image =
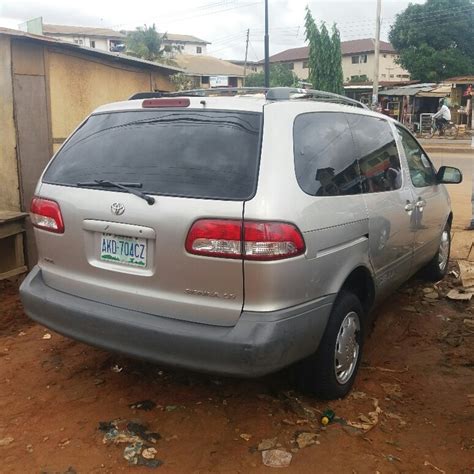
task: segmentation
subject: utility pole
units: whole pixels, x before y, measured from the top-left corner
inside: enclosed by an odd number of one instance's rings
[[[270,79],[269,56],[269,29],[268,6],[268,0],[265,0],[265,26],[264,47],[265,61],[264,66],[265,80],[264,85],[265,83],[265,88],[269,88],[270,84]]]
[[[244,71],[243,76],[244,74],[243,82],[243,86],[245,86],[246,76],[247,64],[248,56],[249,38],[249,29],[247,29],[246,42],[245,56],[244,65]]]
[[[381,12],[381,0],[377,0],[376,24],[375,45],[375,60],[374,69],[373,88],[372,105],[374,109],[377,106],[378,102],[379,78],[379,62],[380,40]]]

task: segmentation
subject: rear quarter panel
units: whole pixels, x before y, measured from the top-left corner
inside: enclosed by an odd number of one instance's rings
[[[245,311],[269,311],[289,307],[327,295],[337,293],[352,270],[362,265],[371,271],[368,256],[368,216],[363,196],[314,197],[304,193],[297,182],[294,165],[293,144],[293,121],[300,113],[320,111],[322,104],[285,102],[267,105],[264,109],[264,128],[258,188],[254,198],[245,203],[244,215],[246,219],[283,221],[295,224],[303,234],[306,245],[306,254],[295,258],[272,262],[254,262],[248,261],[244,262]],[[339,105],[323,104],[325,111],[342,111]]]

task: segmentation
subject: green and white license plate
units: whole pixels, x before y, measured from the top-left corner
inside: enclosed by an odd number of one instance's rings
[[[122,236],[111,234],[103,233],[101,237],[100,246],[100,259],[109,262],[137,266],[142,267],[146,267],[147,261],[147,243],[146,239]]]

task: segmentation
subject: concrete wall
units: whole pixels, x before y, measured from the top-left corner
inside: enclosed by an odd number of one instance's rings
[[[171,53],[171,56],[174,56],[180,52],[183,54],[198,55],[207,55],[207,44],[189,43],[183,43],[168,41],[165,43],[172,46],[176,49]],[[197,47],[201,47],[202,51],[201,53],[197,53]]]
[[[395,63],[396,54],[380,53],[379,72],[379,81],[390,81],[395,82],[408,81],[410,77],[399,77],[404,75],[408,75],[408,72]],[[343,56],[342,63],[344,82],[349,82],[351,76],[357,76],[366,75],[369,81],[373,80],[374,75],[375,53],[367,54],[367,63],[352,64],[352,55]]]
[[[106,51],[109,51],[109,39],[102,37],[95,37],[80,35],[75,36],[71,35],[52,34],[48,34],[45,36],[50,36],[70,43],[74,43],[79,44],[82,46],[91,47],[91,41],[95,41],[95,49]]]
[[[395,82],[408,81],[410,77],[400,77],[408,75],[408,72],[395,63],[396,54],[381,53],[379,67],[379,81],[390,81]],[[357,76],[366,75],[369,81],[373,81],[373,76],[375,53],[367,55],[367,63],[352,64],[352,56],[342,56],[343,78],[344,82],[349,82],[351,76]],[[304,60],[286,62],[286,64],[291,62],[295,65],[293,71],[300,80],[308,80],[309,68],[303,68]],[[263,65],[258,65],[258,71],[263,70]]]
[[[52,138],[54,152],[58,149],[60,145],[84,118],[99,106],[111,102],[125,100],[133,94],[140,91],[149,91],[154,89],[167,90],[173,90],[173,87],[166,76],[158,73],[118,64],[111,64],[89,57],[79,56],[54,48],[50,48],[47,57],[48,80],[49,86]]]
[[[12,75],[11,52],[10,37],[0,37],[0,210],[12,210],[16,211],[20,210],[20,200],[18,170],[16,151],[16,137],[13,108],[13,92]]]
[[[294,67],[293,71],[300,80],[307,80],[308,78],[309,73],[309,69],[303,67],[304,62],[308,63],[306,62],[308,61],[295,61],[294,63]]]

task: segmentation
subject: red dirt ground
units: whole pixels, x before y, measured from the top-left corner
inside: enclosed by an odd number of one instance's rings
[[[292,392],[288,370],[257,381],[226,379],[167,369],[102,351],[62,337],[31,322],[23,313],[15,284],[2,282],[0,289],[0,473],[85,473],[150,472],[154,469],[128,465],[123,456],[124,445],[105,445],[98,429],[99,422],[120,419],[142,422],[163,436],[155,446],[164,464],[155,470],[164,473],[231,473],[268,472],[256,447],[262,439],[276,437],[283,448],[290,450],[295,447],[292,440],[298,431],[316,432],[320,443],[295,451],[288,472],[307,473],[398,473],[421,472],[472,473],[474,469],[474,396],[474,333],[474,329],[462,321],[474,317],[472,306],[443,299],[430,303],[423,296],[424,282],[411,281],[377,310],[375,329],[366,343],[364,362],[351,396],[336,402],[321,402]],[[377,399],[382,412],[376,425],[366,432],[349,428],[341,421],[322,429],[317,421],[308,417],[305,409],[312,408],[316,414],[331,407],[342,420],[353,421],[373,410],[373,398]],[[129,404],[149,398],[158,405],[150,411],[131,410]],[[2,447],[2,441],[9,437],[14,440]],[[111,369],[116,365],[124,369],[117,373]],[[247,442],[240,434],[252,435]],[[51,339],[43,339],[45,333],[51,334]]]

